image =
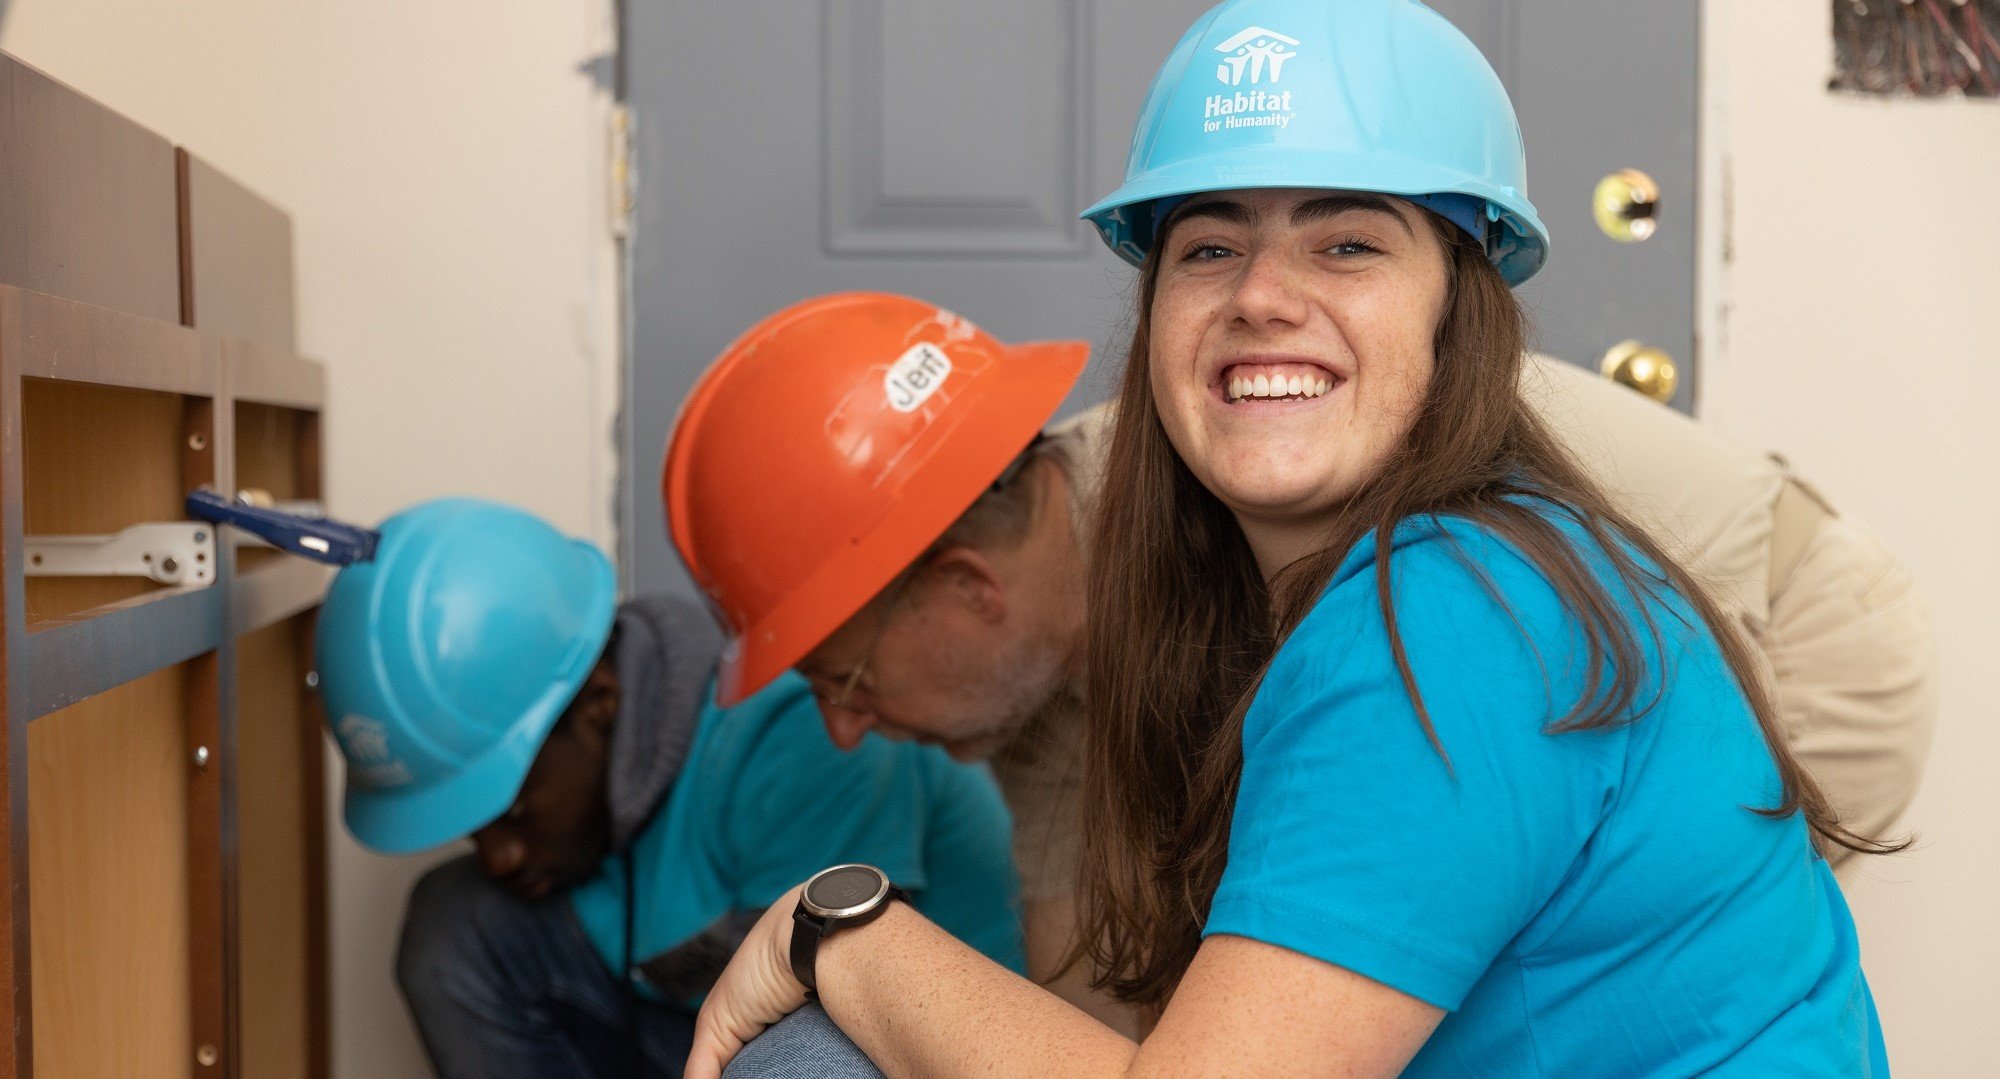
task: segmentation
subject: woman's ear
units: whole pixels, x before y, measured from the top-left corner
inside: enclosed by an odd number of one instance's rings
[[[932,577],[928,583],[934,594],[945,597],[980,621],[996,624],[1004,620],[1007,613],[1005,585],[996,566],[981,551],[965,546],[946,548],[928,560],[923,572]]]

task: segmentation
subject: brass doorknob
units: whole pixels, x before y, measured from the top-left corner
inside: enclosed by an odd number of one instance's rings
[[[1672,358],[1663,350],[1645,345],[1637,340],[1627,340],[1615,345],[1605,353],[1600,365],[1600,371],[1606,377],[1661,403],[1670,402],[1678,386],[1678,369]]]
[[[1623,243],[1640,243],[1650,238],[1657,230],[1656,215],[1661,194],[1657,182],[1643,171],[1627,168],[1611,173],[1598,182],[1593,195],[1593,215],[1600,230],[1611,239]]]

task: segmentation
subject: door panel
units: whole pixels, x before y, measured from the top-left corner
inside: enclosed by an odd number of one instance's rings
[[[1005,339],[1079,337],[1096,344],[1091,368],[1065,410],[1106,397],[1130,332],[1134,276],[1074,214],[1121,181],[1130,129],[1150,79],[1169,49],[1210,0],[1025,0],[1012,4],[938,3],[934,0],[750,0],[726,5],[629,4],[623,40],[634,119],[638,202],[629,254],[632,300],[621,557],[628,587],[643,591],[689,588],[665,535],[658,492],[660,455],[683,396],[706,364],[757,317],[809,295],[847,288],[911,293],[960,311]],[[1644,337],[1687,365],[1692,361],[1694,4],[1592,6],[1577,0],[1455,0],[1437,5],[1491,56],[1521,111],[1531,153],[1531,192],[1554,234],[1555,260],[1526,291],[1544,349],[1587,365],[1623,337]],[[1596,231],[1588,203],[1598,175],[1636,164],[1670,188],[1660,234],[1644,245],[1615,245]]]
[[[1093,239],[1074,213],[1087,179],[1076,103],[1088,96],[1080,49],[1086,42],[1083,0],[1025,0],[1013,4],[952,7],[921,0],[831,0],[824,57],[826,89],[822,129],[826,256],[1078,256]],[[978,94],[942,94],[937,87],[981,87]],[[933,47],[935,42],[979,42],[978,49]]]

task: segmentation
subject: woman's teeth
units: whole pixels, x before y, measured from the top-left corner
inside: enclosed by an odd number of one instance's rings
[[[1232,377],[1228,389],[1228,401],[1235,402],[1251,397],[1273,399],[1298,398],[1314,398],[1329,392],[1333,384],[1329,378],[1294,375],[1287,378],[1281,376],[1274,378],[1259,374],[1253,377]]]

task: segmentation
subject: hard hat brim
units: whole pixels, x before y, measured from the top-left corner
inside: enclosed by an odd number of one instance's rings
[[[1116,254],[1134,265],[1141,265],[1154,241],[1153,202],[1208,192],[1284,188],[1305,188],[1375,193],[1407,197],[1457,192],[1486,200],[1489,208],[1489,255],[1509,285],[1519,285],[1534,275],[1548,259],[1548,233],[1523,192],[1502,188],[1463,172],[1389,153],[1344,154],[1321,150],[1255,146],[1178,161],[1135,176],[1079,216],[1093,224]]]
[[[1090,347],[1082,341],[1049,341],[1003,346],[1010,377],[1005,385],[994,387],[992,401],[962,418],[947,440],[951,449],[934,452],[925,480],[930,498],[897,498],[865,536],[857,537],[809,577],[780,607],[732,639],[723,655],[716,686],[718,704],[729,708],[755,693],[795,665],[863,607],[928,548],[989,486],[1047,423],[1083,373]],[[938,485],[949,484],[949,497]]]

